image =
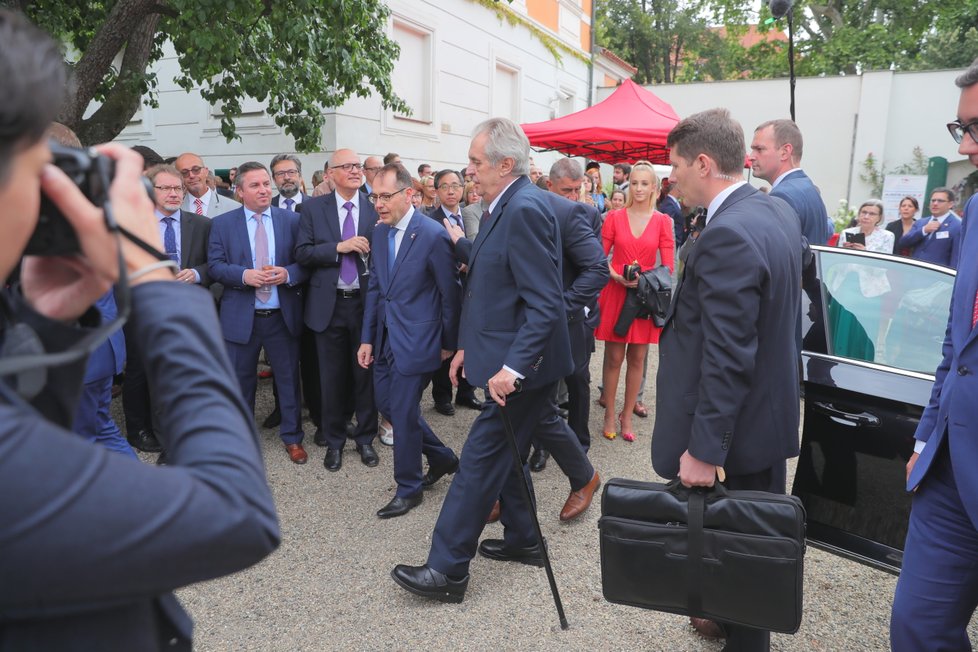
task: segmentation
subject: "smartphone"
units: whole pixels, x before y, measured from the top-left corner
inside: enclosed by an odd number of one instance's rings
[[[846,242],[852,243],[856,243],[865,246],[866,242],[865,238],[865,234],[861,232],[851,233],[853,232],[846,232]]]

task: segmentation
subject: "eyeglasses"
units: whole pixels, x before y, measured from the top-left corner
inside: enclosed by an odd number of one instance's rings
[[[288,169],[286,170],[279,170],[274,172],[273,175],[275,177],[294,176],[299,175],[299,170],[295,169]]]
[[[190,176],[191,174],[196,175],[200,174],[200,172],[205,168],[201,166],[196,166],[186,169],[180,170],[180,174],[184,177]]]
[[[464,186],[460,184],[456,183],[447,184],[443,183],[437,189],[447,189],[455,191],[461,190]]]
[[[956,143],[960,144],[964,137],[965,133],[969,134],[974,142],[978,143],[978,120],[974,120],[966,124],[962,124],[959,120],[947,124],[947,128],[950,134]]]
[[[376,194],[372,193],[367,196],[369,202],[374,205],[378,203],[378,201],[385,203],[389,202],[394,196],[400,193],[405,191],[409,187],[405,187],[393,193],[388,193]]]
[[[362,169],[367,172],[372,172],[370,173],[376,172],[382,169],[383,166],[370,166],[372,167],[363,166]]]
[[[182,186],[164,186],[154,185],[153,187],[157,190],[164,193],[177,192],[182,192],[183,188]]]
[[[949,203],[950,200],[946,199],[935,198],[931,198],[929,203]]]
[[[341,169],[348,173],[352,171],[359,171],[363,169],[363,166],[359,163],[348,163],[346,164],[331,166],[330,170],[331,169]]]

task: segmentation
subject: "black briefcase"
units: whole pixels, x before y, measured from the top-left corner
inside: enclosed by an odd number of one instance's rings
[[[668,484],[614,478],[605,484],[602,499],[602,515],[599,521],[602,585],[604,596],[609,602],[786,633],[797,632],[802,619],[803,561],[805,550],[805,512],[798,497],[755,491],[730,491],[718,484],[712,489],[688,490],[676,480]]]

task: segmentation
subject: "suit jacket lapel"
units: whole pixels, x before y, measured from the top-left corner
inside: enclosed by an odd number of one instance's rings
[[[528,177],[520,177],[508,187],[496,205],[485,224],[481,225],[479,232],[473,245],[469,260],[470,266],[474,265],[477,256],[485,240],[496,225],[500,217],[503,213],[508,202],[517,191],[525,185],[529,183]]]
[[[246,268],[253,268],[254,253],[252,250],[248,232],[247,218],[242,207],[236,210],[240,218],[236,230],[238,234],[239,244],[242,248],[245,260],[241,262]]]
[[[181,237],[180,250],[180,267],[185,270],[188,266],[188,259],[189,253],[193,239],[193,231],[196,225],[182,209],[180,212]]]
[[[285,267],[287,263],[291,258],[288,254],[288,247],[286,231],[286,224],[284,219],[279,219],[280,215],[275,214],[280,210],[284,209],[269,208],[275,239],[275,266]]]

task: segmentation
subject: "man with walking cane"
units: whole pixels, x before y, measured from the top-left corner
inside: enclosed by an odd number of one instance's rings
[[[535,426],[557,408],[550,399],[558,380],[573,370],[563,299],[560,234],[550,201],[529,182],[529,144],[521,128],[510,120],[495,117],[476,127],[468,155],[487,205],[476,241],[460,240],[457,246],[472,247],[465,253],[470,267],[463,302],[458,351],[450,369],[454,383],[462,372],[473,386],[485,386],[494,402],[476,418],[464,447],[458,471],[448,491],[434,531],[427,563],[421,566],[396,565],[391,574],[396,583],[414,594],[444,602],[462,602],[469,579],[468,566],[477,549],[485,558],[544,566],[544,551],[534,526],[534,514],[522,498],[521,478],[515,473],[500,413],[503,405],[511,422],[521,459],[525,461]],[[487,515],[498,496],[503,506],[504,539],[478,541]],[[525,462],[522,471],[528,486],[530,481]]]

